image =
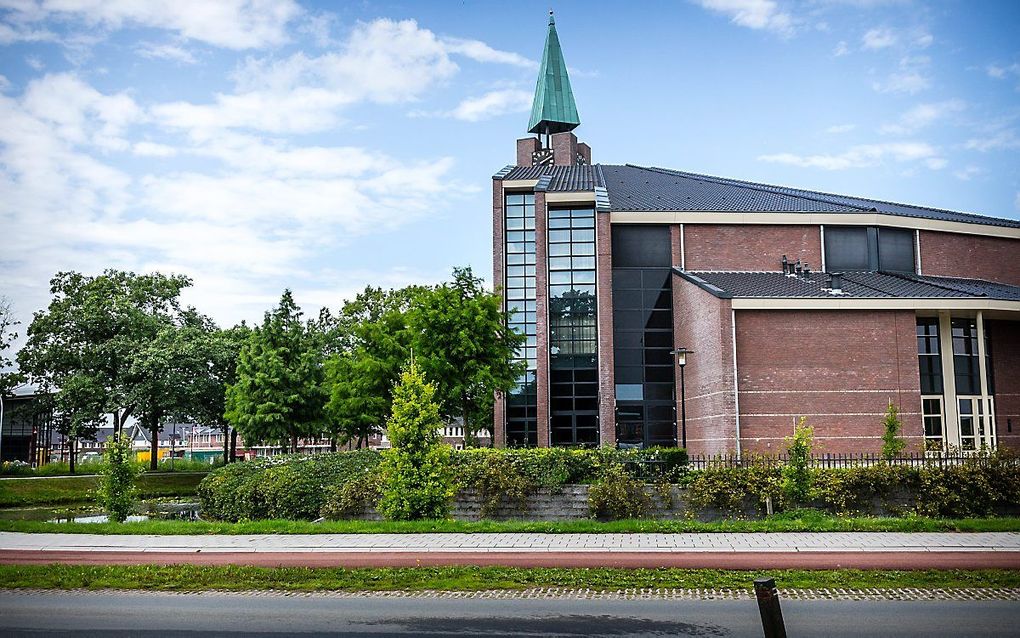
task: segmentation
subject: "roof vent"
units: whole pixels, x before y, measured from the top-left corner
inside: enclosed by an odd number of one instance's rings
[[[840,295],[844,294],[842,283],[842,279],[843,273],[834,272],[829,275],[828,290],[832,295]]]

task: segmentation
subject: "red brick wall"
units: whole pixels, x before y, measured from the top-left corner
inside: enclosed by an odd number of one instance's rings
[[[740,270],[781,271],[781,259],[784,254],[792,261],[803,259],[814,270],[821,270],[821,249],[820,228],[816,225],[741,225],[685,224],[683,228],[685,266],[686,270]]]
[[[898,405],[909,450],[919,450],[923,436],[920,414],[920,394],[915,331],[916,320],[913,311],[737,311],[737,354],[741,440],[744,452],[776,453],[785,450],[784,437],[791,435],[797,418],[804,415],[814,428],[818,453],[880,452],[883,417],[889,400]]]
[[[493,244],[492,252],[493,258],[493,286],[496,291],[500,291],[504,283],[504,257],[503,253],[505,236],[504,227],[504,200],[502,182],[497,180],[493,180],[492,204]],[[503,447],[505,443],[505,396],[501,393],[496,393],[493,414],[493,424],[494,444],[498,447]]]
[[[687,432],[688,450],[693,454],[732,453],[736,451],[736,421],[734,404],[731,305],[729,300],[719,299],[684,279],[675,276],[673,283],[675,307],[675,343],[695,351],[688,358],[685,374],[686,380]]]
[[[599,389],[599,408],[600,444],[604,446],[616,446],[613,325],[611,242],[610,214],[596,212],[597,299]]]
[[[1020,321],[999,321],[986,321],[989,333],[995,389],[995,403],[996,435],[1000,446],[1020,450]],[[1007,422],[1011,422],[1012,433],[1010,431]]]
[[[536,263],[537,379],[537,441],[539,447],[548,447],[550,443],[549,417],[550,403],[548,305],[548,253],[547,244],[548,212],[544,192],[535,192]]]
[[[533,153],[539,150],[541,146],[539,139],[534,137],[517,139],[516,152],[516,166],[533,166]]]
[[[1020,239],[989,237],[922,230],[919,237],[922,274],[985,279],[1020,286]]]
[[[577,164],[577,137],[571,132],[565,132],[561,133],[556,133],[551,136],[551,144],[554,156],[554,164],[571,166]]]

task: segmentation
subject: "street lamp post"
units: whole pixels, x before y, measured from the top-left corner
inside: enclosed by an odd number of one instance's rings
[[[684,370],[685,368],[687,355],[694,352],[683,347],[671,351],[675,358],[680,370],[681,392],[681,447],[686,450],[687,446],[686,419],[686,412],[685,381]]]

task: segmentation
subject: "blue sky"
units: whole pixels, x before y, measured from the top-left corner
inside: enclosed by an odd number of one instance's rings
[[[514,140],[524,135],[549,2],[385,2],[327,3],[247,0],[150,2],[119,0],[0,0],[0,289],[24,321],[48,302],[47,279],[61,268],[95,273],[107,267],[185,273],[196,280],[186,299],[224,324],[258,319],[288,286],[312,315],[322,304],[334,307],[367,284],[390,286],[442,280],[453,265],[470,265],[488,278],[491,269],[490,176],[514,158]],[[577,132],[598,162],[652,165],[1009,217],[1020,214],[1020,2],[836,0],[709,0],[613,4],[588,1],[555,3],[558,27],[582,122]]]

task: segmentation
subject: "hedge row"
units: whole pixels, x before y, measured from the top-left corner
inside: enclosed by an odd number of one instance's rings
[[[775,512],[808,506],[843,514],[870,514],[878,511],[958,518],[992,515],[1020,507],[1020,460],[1005,451],[959,465],[914,467],[879,465],[850,469],[811,469],[808,502],[792,502],[783,487],[782,467],[763,464],[742,468],[714,468],[687,472],[684,451],[672,449],[633,450],[544,448],[503,450],[485,448],[453,452],[451,469],[459,488],[475,488],[483,499],[483,517],[507,505],[523,504],[536,489],[572,484],[590,484],[589,497],[592,515],[601,519],[647,516],[653,504],[642,489],[649,482],[661,488],[677,483],[685,490],[687,506],[692,515],[712,509],[727,517],[763,513],[769,500]],[[230,465],[211,472],[197,489],[205,517],[230,521],[277,518],[300,519],[353,517],[379,502],[382,486],[377,469],[383,454],[364,450],[311,456],[283,456]],[[662,501],[669,501],[669,489],[661,489]]]
[[[282,518],[293,519],[342,518],[377,502],[381,487],[376,470],[382,459],[380,451],[361,450],[306,456],[280,456],[233,464],[213,470],[199,487],[198,492],[204,517],[230,521]],[[537,488],[597,481],[607,465],[621,465],[644,478],[673,480],[682,474],[687,458],[683,450],[662,448],[644,450],[578,449],[551,448],[509,449],[475,448],[452,453],[452,470],[458,487],[476,487],[485,500],[485,512],[492,511],[502,503],[521,502]]]

